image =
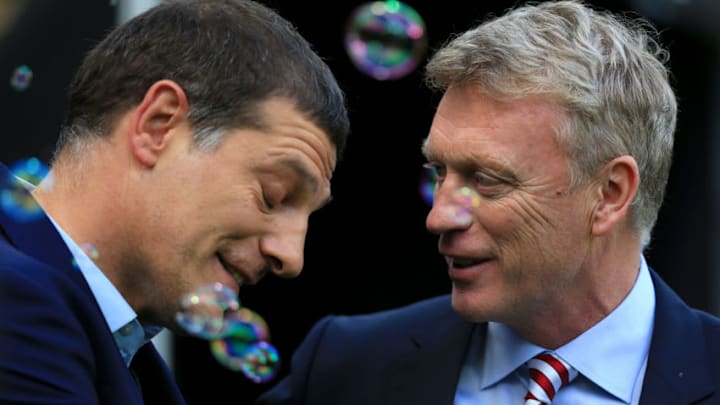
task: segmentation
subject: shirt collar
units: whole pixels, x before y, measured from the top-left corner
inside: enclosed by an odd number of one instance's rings
[[[117,346],[127,366],[129,366],[133,357],[142,346],[164,328],[156,326],[143,326],[138,320],[135,312],[117,289],[79,245],[48,215],[48,217],[55,227],[73,256],[74,263],[86,280],[99,306],[103,316],[115,340]]]
[[[655,305],[655,297],[653,285],[645,259],[641,256],[640,269],[636,282],[628,295],[615,310],[587,331],[555,351],[561,357],[578,370],[579,373],[609,393],[628,403],[632,397],[636,378],[646,361],[652,333]],[[489,321],[486,343],[482,365],[480,388],[484,389],[498,382],[526,363],[529,359],[546,349],[526,341],[505,325]]]
[[[636,378],[646,361],[651,340],[655,308],[655,297],[653,285],[645,259],[641,257],[640,272],[633,288],[624,301],[604,319],[577,338],[557,350],[558,354],[576,368],[580,373],[611,394],[627,402],[631,400]]]
[[[520,367],[531,358],[545,350],[543,348],[525,340],[519,336],[510,328],[503,324],[495,322],[489,322],[488,325],[486,343],[483,356],[482,369],[480,375],[480,388],[484,389],[500,381]]]
[[[125,325],[113,332],[113,336],[127,367],[129,366],[134,356],[141,347],[159,333],[164,328],[157,326],[144,326],[135,318]]]

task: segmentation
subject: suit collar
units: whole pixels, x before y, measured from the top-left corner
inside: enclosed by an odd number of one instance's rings
[[[448,296],[437,305],[441,309],[429,311],[427,322],[420,322],[408,335],[406,342],[406,349],[397,361],[389,370],[389,387],[385,400],[386,404],[411,403],[452,404],[461,369],[466,356],[472,333],[474,327],[486,328],[486,324],[478,325],[465,321],[452,310]]]
[[[693,311],[650,269],[656,296],[656,305],[653,332],[641,397],[639,405],[652,405],[660,403],[690,404],[710,395],[715,391],[710,377],[713,373],[701,323]],[[428,322],[419,323],[409,334],[406,343],[407,350],[389,370],[389,388],[385,404],[413,403],[452,404],[460,373],[467,351],[473,328],[483,328],[478,332],[482,338],[479,344],[484,345],[487,323],[472,324],[462,320],[452,309],[448,298],[439,305],[444,305],[443,309],[434,311]]]
[[[130,367],[132,372],[137,376],[138,382],[141,388],[143,398],[146,404],[185,404],[183,397],[166,364],[152,344],[149,343],[142,346],[133,359]]]
[[[19,250],[49,265],[74,270],[72,266],[72,257],[67,247],[44,212],[40,212],[31,219],[26,217],[20,217],[9,212],[4,209],[0,209],[0,226],[5,236],[9,238],[9,242]],[[3,194],[3,199],[6,192],[18,193],[23,200],[34,202],[33,198],[28,190],[21,186],[4,165],[0,164],[0,190]]]
[[[641,405],[646,405],[662,403],[683,404],[693,403],[713,393],[714,387],[710,378],[712,370],[701,323],[697,316],[660,278],[652,269],[651,273],[656,293],[656,313],[654,323],[654,328],[640,402]]]

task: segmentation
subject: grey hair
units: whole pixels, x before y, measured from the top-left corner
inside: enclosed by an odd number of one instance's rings
[[[604,165],[618,156],[629,155],[636,159],[640,174],[640,186],[629,211],[643,248],[649,244],[651,232],[663,200],[672,158],[673,139],[676,124],[677,104],[666,65],[668,54],[659,44],[657,30],[645,20],[593,9],[579,1],[555,1],[518,7],[499,17],[494,18],[452,39],[433,55],[426,67],[426,82],[432,88],[444,90],[451,86],[471,85],[488,94],[508,99],[537,95],[546,96],[555,101],[567,113],[565,123],[556,131],[558,140],[568,153],[571,184],[577,186],[593,178]]]

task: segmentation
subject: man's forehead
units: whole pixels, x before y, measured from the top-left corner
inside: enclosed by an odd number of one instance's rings
[[[437,138],[443,138],[448,139],[452,136],[454,143],[465,143],[479,137],[481,135],[485,135],[490,131],[498,130],[499,126],[484,126],[464,127],[456,126],[448,120],[441,118],[437,121],[438,125],[433,124],[428,135],[423,141],[421,148],[422,153],[426,156],[435,154],[433,143]]]

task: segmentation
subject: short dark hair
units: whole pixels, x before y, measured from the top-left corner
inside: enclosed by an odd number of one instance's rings
[[[70,86],[68,94],[68,108],[58,146],[60,152],[66,144],[85,136],[105,137],[119,115],[141,102],[147,90],[158,80],[168,79],[178,83],[187,94],[190,106],[188,118],[195,131],[195,144],[205,143],[205,138],[223,130],[242,128],[263,128],[263,118],[258,106],[271,97],[284,97],[295,103],[296,108],[327,133],[340,155],[345,146],[349,125],[344,95],[329,68],[291,23],[266,6],[250,0],[171,0],[150,9],[114,29],[86,55]]]

